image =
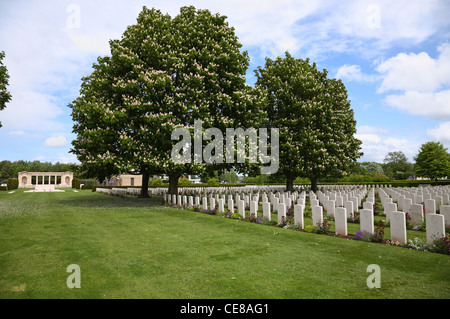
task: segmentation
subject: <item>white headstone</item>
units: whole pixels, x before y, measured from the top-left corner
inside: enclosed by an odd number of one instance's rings
[[[346,210],[348,219],[350,216],[352,219],[354,215],[353,212],[353,201],[345,201],[344,203],[344,207]]]
[[[337,207],[335,213],[335,233],[339,235],[347,236],[347,216],[346,209],[342,207]]]
[[[390,214],[395,211],[397,211],[397,204],[395,203],[387,203],[384,208],[384,210],[386,217],[386,222],[389,222],[390,220]]]
[[[418,226],[422,224],[424,220],[423,213],[423,205],[419,204],[412,204],[410,207],[410,212],[409,214],[411,218],[411,226]]]
[[[207,210],[208,208],[207,197],[203,197],[202,200],[202,202],[203,210]]]
[[[410,198],[404,198],[403,201],[403,211],[406,213],[410,214],[410,208],[412,204],[412,199]]]
[[[234,202],[232,198],[230,199],[228,199],[228,203],[227,207],[231,214],[235,213],[234,212]]]
[[[257,218],[257,214],[258,204],[256,201],[251,201],[250,204],[250,217]]]
[[[271,221],[271,209],[270,209],[271,207],[269,202],[263,202],[263,218],[267,219],[267,220]]]
[[[241,215],[244,219],[245,217],[245,204],[244,200],[239,200],[237,203],[238,207],[238,211],[239,215]]]
[[[367,201],[363,203],[363,209],[368,210],[374,211],[373,210],[373,204],[374,203],[370,202]]]
[[[312,214],[313,226],[318,227],[320,227],[323,223],[323,210],[322,206],[313,206],[312,209]]]
[[[278,205],[278,224],[280,224],[284,222],[282,221],[286,221],[286,205],[282,203],[281,203],[279,204]]]
[[[327,210],[327,215],[328,215],[332,217],[336,216],[335,215],[335,202],[334,200],[330,200],[328,201]]]
[[[304,206],[297,204],[298,205],[294,205],[294,224],[300,226],[302,230],[304,227]]]
[[[446,227],[450,227],[450,205],[441,205],[440,208],[440,214],[444,216],[445,226]]]
[[[430,246],[432,244],[434,240],[441,238],[445,236],[445,220],[444,215],[438,214],[427,214],[426,217],[426,228],[427,242]]]
[[[225,211],[224,208],[224,200],[223,198],[219,198],[218,203],[218,211],[219,213],[223,213]]]
[[[396,211],[395,211],[390,213],[390,223],[391,241],[397,242],[395,241],[397,241],[402,244],[405,244],[407,240],[406,233],[406,215],[404,212]]]
[[[431,199],[426,199],[424,202],[425,212],[426,216],[428,214],[435,214],[436,212],[436,205],[435,200]]]
[[[360,210],[360,230],[372,234],[374,233],[374,218],[373,211],[370,209],[364,209]]]

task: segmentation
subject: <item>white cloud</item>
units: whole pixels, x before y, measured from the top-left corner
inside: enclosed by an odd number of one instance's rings
[[[365,74],[361,71],[361,67],[358,65],[351,65],[345,64],[339,68],[335,76],[337,78],[348,81],[371,81],[375,80],[375,77],[367,74]]]
[[[446,145],[450,145],[450,121],[440,123],[438,127],[433,128],[427,130],[427,136],[436,141],[439,141]]]
[[[439,56],[435,59],[431,58],[426,52],[405,54],[401,53],[379,64],[375,69],[382,74],[382,83],[378,89],[378,93],[383,93],[391,91],[400,91],[400,93],[391,94],[386,96],[385,102],[389,105],[413,115],[418,115],[437,120],[450,120],[450,43],[443,43],[438,48]]]
[[[407,112],[413,115],[418,115],[437,120],[446,120],[450,119],[450,90],[444,90],[446,91],[423,93],[415,91],[410,91],[400,94],[388,95],[385,100],[386,103],[399,109]]]
[[[365,155],[357,161],[372,161],[382,163],[385,157],[389,152],[402,151],[411,162],[423,142],[411,136],[407,138],[403,137],[399,137],[396,133],[388,129],[365,125],[357,128],[358,133],[354,136],[362,141],[362,151]]]
[[[78,159],[77,159],[76,155],[72,154],[60,154],[58,158],[54,161],[52,161],[53,163],[57,162],[64,163],[79,163]]]
[[[377,144],[381,141],[381,139],[378,135],[374,134],[355,134],[355,136],[358,140],[359,139],[364,142],[369,142]]]
[[[45,140],[44,145],[50,147],[63,147],[67,145],[67,141],[65,137],[63,136],[52,136],[54,137],[50,137]]]
[[[321,56],[336,52],[349,52],[358,53],[363,56],[375,58],[382,52],[401,41],[406,40],[410,43],[417,44],[422,42],[443,29],[449,30],[450,21],[447,17],[450,7],[450,3],[435,1],[400,1],[378,0],[364,0],[360,1],[323,1],[315,16],[309,17],[305,24],[300,24],[296,34],[303,40],[305,51],[309,53],[308,56]],[[448,37],[449,32],[447,31],[443,34],[438,34],[444,38]]]
[[[16,130],[18,131],[12,131],[8,132],[8,135],[11,136],[22,136],[26,135],[26,132],[21,130]]]
[[[433,92],[440,89],[444,86],[450,84],[450,43],[445,43],[438,47],[439,55],[437,59],[433,59],[425,51],[418,54],[412,53],[409,54],[401,53],[379,64],[376,69],[379,72],[384,76],[380,87],[378,90],[379,93],[396,90],[423,92]]]

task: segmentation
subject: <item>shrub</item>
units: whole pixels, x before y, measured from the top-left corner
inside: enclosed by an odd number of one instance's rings
[[[232,219],[239,219],[242,217],[238,214],[240,213],[234,213],[229,217]]]
[[[409,239],[407,244],[405,244],[406,249],[407,248],[424,251],[428,251],[430,248],[428,245],[423,243],[420,239],[416,237],[414,240],[410,239]],[[386,243],[388,244],[392,244],[391,242],[387,241]]]
[[[316,227],[312,225],[309,225],[305,227],[304,230],[305,232],[312,233],[316,231]]]
[[[207,209],[202,209],[200,212],[205,214],[214,215],[216,214],[217,208],[213,209],[215,210]]]
[[[88,187],[89,189],[93,186],[96,185],[96,179],[92,179],[93,178],[89,179],[81,179],[80,183],[84,185],[85,186],[90,186]]]
[[[385,226],[382,220],[381,219],[378,223],[377,227],[375,228],[374,233],[373,241],[377,242],[381,242],[384,240],[385,230]]]
[[[331,226],[327,218],[324,218],[323,223],[318,227],[316,227],[316,230],[314,232],[318,234],[328,234],[329,232],[330,226]]]
[[[435,240],[434,239],[433,244],[430,250],[433,252],[450,255],[450,235],[448,234],[446,234],[446,236]]]
[[[18,179],[16,178],[8,178],[7,183],[7,189],[10,190],[17,189],[18,187]]]
[[[0,186],[0,191],[7,191],[8,189],[8,187],[6,186]]]
[[[210,186],[220,186],[219,180],[216,178],[210,178],[209,180],[208,178],[207,185]]]
[[[72,180],[72,188],[79,189],[80,187],[81,182],[79,178],[74,177]]]
[[[359,231],[355,234],[354,239],[354,240],[370,242],[376,242],[376,240],[375,235],[370,233],[366,231]]]
[[[163,179],[158,178],[154,180],[149,184],[152,186],[163,186],[165,185],[163,181],[161,180]]]
[[[269,221],[267,218],[263,218],[262,216],[256,218],[255,223],[269,226],[273,226],[277,225],[277,222],[272,220]]]
[[[185,186],[191,186],[192,184],[192,183],[189,179],[185,177],[181,177],[178,182],[178,186],[182,187]]]

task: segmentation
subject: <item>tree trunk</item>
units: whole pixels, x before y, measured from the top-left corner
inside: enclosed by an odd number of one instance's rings
[[[178,182],[180,175],[179,173],[171,173],[173,174],[169,174],[169,188],[168,193],[172,195],[174,195],[172,194],[178,195]]]
[[[286,191],[288,191],[293,192],[294,190],[294,184],[295,176],[288,174],[286,180]]]
[[[141,198],[148,198],[150,197],[148,193],[149,177],[150,177],[148,171],[144,169],[142,172],[143,178],[142,176],[142,181],[141,192],[139,196]]]
[[[311,180],[311,191],[313,191],[315,193],[317,191],[317,187],[318,179],[317,177],[313,177]]]

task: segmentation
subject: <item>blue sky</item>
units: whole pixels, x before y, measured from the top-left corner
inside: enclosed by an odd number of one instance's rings
[[[341,78],[346,86],[357,121],[357,137],[363,141],[364,156],[359,160],[381,162],[389,151],[403,151],[412,162],[422,143],[429,141],[439,141],[450,148],[450,18],[450,2],[445,0],[379,1],[375,0],[341,1],[236,0],[218,1],[111,1],[43,0],[35,1],[13,0],[0,0],[0,51],[5,51],[4,63],[9,70],[12,100],[0,114],[0,160],[37,160],[53,162],[76,162],[76,158],[69,152],[73,138],[70,111],[67,105],[78,96],[82,76],[90,74],[92,65],[98,56],[109,55],[108,40],[119,38],[127,26],[134,23],[142,6],[154,7],[175,16],[184,4],[226,15],[251,59],[246,82],[254,84],[254,68],[264,64],[264,57],[276,58],[288,51],[295,57],[304,59],[308,57],[322,69],[327,69],[330,77]]]

